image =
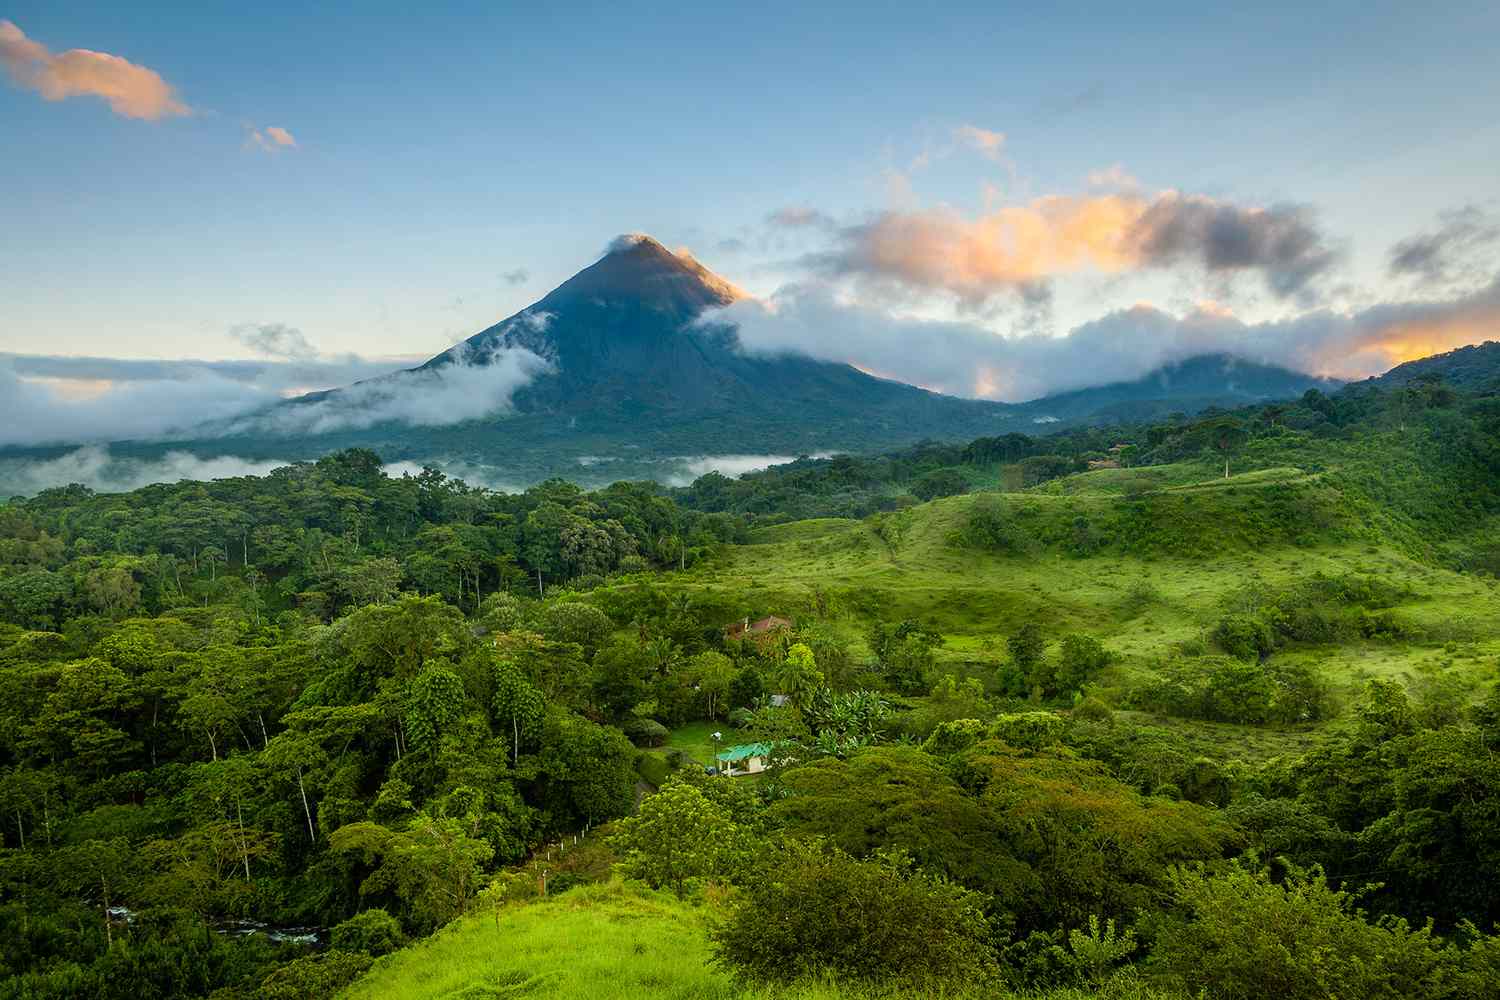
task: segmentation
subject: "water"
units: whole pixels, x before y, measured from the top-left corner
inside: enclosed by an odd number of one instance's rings
[[[261,934],[273,942],[297,944],[315,948],[326,944],[327,928],[291,925],[280,926],[249,919],[219,918],[208,922],[215,933],[228,937],[245,938]],[[118,924],[133,925],[137,920],[137,913],[123,906],[112,906],[107,911],[110,920]]]

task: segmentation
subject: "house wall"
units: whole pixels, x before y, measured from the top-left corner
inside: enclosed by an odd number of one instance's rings
[[[759,773],[766,770],[766,763],[763,757],[755,756],[731,763],[725,763],[728,770],[728,776],[735,776]]]

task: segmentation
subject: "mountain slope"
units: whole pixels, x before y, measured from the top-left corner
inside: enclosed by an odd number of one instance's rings
[[[550,369],[516,392],[513,405],[520,413],[551,413],[579,417],[633,418],[648,414],[660,419],[780,416],[790,405],[819,420],[879,420],[882,414],[915,424],[913,433],[938,433],[964,425],[980,429],[1007,410],[1003,404],[957,399],[864,374],[851,366],[799,357],[760,357],[741,352],[733,330],[704,316],[745,294],[686,255],[674,254],[647,236],[618,239],[609,253],[526,309],[423,364],[422,370],[440,369],[459,363],[488,365],[508,349],[523,348],[549,362]]]
[[[1415,379],[1434,376],[1439,377],[1450,386],[1470,391],[1500,386],[1500,341],[1487,341],[1481,344],[1463,347],[1451,351],[1404,363],[1377,377],[1367,380],[1364,384],[1388,388],[1399,387]]]
[[[1166,365],[1138,379],[1053,395],[1024,404],[1019,408],[1035,422],[1055,423],[1108,422],[1148,419],[1174,411],[1197,412],[1212,406],[1231,408],[1257,402],[1298,397],[1311,387],[1330,392],[1342,383],[1225,354],[1207,354]]]

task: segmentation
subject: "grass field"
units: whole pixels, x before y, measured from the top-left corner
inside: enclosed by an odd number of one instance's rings
[[[711,903],[679,901],[666,892],[654,892],[638,884],[612,882],[579,887],[537,903],[511,904],[498,912],[474,913],[453,922],[434,935],[378,960],[370,971],[338,995],[343,1000],[489,1000],[515,997],[587,1000],[873,1000],[912,996],[911,992],[877,993],[827,980],[779,988],[746,987],[713,961],[708,934],[714,914]],[[1034,996],[1032,1000],[1090,1000],[1092,991],[1062,990]],[[1119,1000],[1150,1000],[1149,990],[1113,994]],[[1007,1000],[1006,996],[988,992],[987,1000]],[[953,994],[929,993],[923,996],[959,998]]]
[[[1005,638],[1025,621],[1038,621],[1054,640],[1071,631],[1090,632],[1120,656],[1117,664],[1095,682],[1106,700],[1145,678],[1182,644],[1202,641],[1233,595],[1251,585],[1281,589],[1316,574],[1377,576],[1409,592],[1392,610],[1418,637],[1405,641],[1365,641],[1281,650],[1275,655],[1307,663],[1344,702],[1371,678],[1399,679],[1410,685],[1445,677],[1460,679],[1478,699],[1500,675],[1500,587],[1491,579],[1453,572],[1413,558],[1404,548],[1381,538],[1355,505],[1336,515],[1344,526],[1329,544],[1294,544],[1285,538],[1286,505],[1306,505],[1312,516],[1326,516],[1322,477],[1283,467],[1229,477],[1207,477],[1201,465],[1091,471],[1004,499],[1043,542],[1022,555],[977,551],[952,544],[983,494],[946,498],[897,514],[864,521],[819,519],[765,528],[712,564],[691,570],[680,582],[709,593],[750,596],[759,610],[789,615],[800,622],[821,619],[847,639],[856,657],[866,656],[863,635],[870,622],[915,619],[945,635],[938,666],[975,676],[990,677],[1006,657]],[[1119,552],[1120,544],[1083,559],[1046,540],[1077,516],[1109,524],[1143,481],[1180,508],[1182,539],[1173,539],[1171,518],[1151,528],[1162,533],[1164,551]],[[1182,720],[1152,720],[1199,730],[1219,742],[1241,740],[1246,760],[1297,750],[1312,738],[1306,727],[1278,732],[1267,728],[1229,731]],[[1184,545],[1204,554],[1174,555]]]
[[[669,894],[615,882],[576,888],[538,903],[511,904],[497,913],[476,913],[459,919],[432,936],[378,961],[371,971],[339,995],[346,1000],[484,1000],[507,997],[643,1000],[756,1000],[783,997],[789,1000],[851,1000],[868,995],[823,982],[772,992],[744,987],[712,962],[708,931],[713,912],[705,905],[678,901]]]
[[[736,745],[741,741],[735,729],[722,721],[714,723],[700,720],[688,723],[671,731],[663,747],[665,751],[677,750],[682,752],[695,761],[705,766],[713,766],[716,751]],[[722,738],[716,742],[711,735],[716,732],[720,733]]]

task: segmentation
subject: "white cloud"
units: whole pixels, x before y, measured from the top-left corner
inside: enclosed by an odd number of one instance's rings
[[[420,426],[445,426],[509,411],[514,392],[548,369],[548,363],[526,348],[514,347],[490,351],[484,364],[472,364],[455,349],[448,364],[392,373],[362,382],[312,400],[291,401],[268,412],[258,413],[232,423],[230,431],[287,434],[314,434],[369,427],[389,422]]]
[[[76,449],[53,459],[41,460],[0,457],[0,492],[6,495],[33,494],[44,489],[79,483],[100,491],[114,492],[127,491],[154,483],[268,475],[273,469],[292,464],[283,460],[249,460],[228,454],[204,458],[182,451],[170,451],[156,459],[138,459],[114,454],[105,446],[92,445]]]
[[[1448,300],[1390,303],[1355,312],[1313,311],[1289,320],[1248,324],[1212,304],[1180,317],[1146,304],[1111,312],[1060,337],[1041,335],[1006,336],[978,324],[910,318],[841,301],[827,284],[790,286],[765,299],[740,301],[710,315],[709,321],[736,324],[742,348],[751,354],[800,354],[852,364],[872,373],[953,394],[1018,402],[1061,391],[1138,378],[1170,362],[1208,353],[1225,353],[1315,374],[1353,379],[1378,374],[1401,362],[1500,336],[1500,280]]]
[[[765,454],[761,455],[738,454],[685,457],[665,460],[677,464],[678,470],[668,475],[665,480],[668,485],[679,486],[689,485],[698,478],[711,472],[715,472],[736,479],[749,472],[761,471],[771,466],[785,464],[796,461],[798,456]],[[808,457],[819,458],[831,457],[831,453],[820,453]]]

